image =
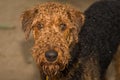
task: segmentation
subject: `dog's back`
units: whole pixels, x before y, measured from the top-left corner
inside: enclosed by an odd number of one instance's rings
[[[99,1],[90,6],[85,12],[85,14],[86,18],[85,23],[80,33],[80,38],[81,52],[83,55],[84,56],[91,55],[92,52],[92,55],[97,55],[100,65],[101,78],[105,73],[107,68],[111,61],[113,57],[113,54],[116,53],[118,45],[120,44],[120,1],[116,1],[114,0],[112,1]]]

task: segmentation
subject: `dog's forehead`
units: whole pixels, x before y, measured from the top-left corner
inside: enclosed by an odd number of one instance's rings
[[[68,13],[67,12],[69,12],[70,6],[66,4],[56,3],[55,2],[49,2],[49,3],[40,4],[37,6],[37,9],[38,9],[38,15],[52,15],[55,14],[56,16],[62,15],[62,16]],[[63,14],[63,15],[62,15]]]
[[[70,22],[70,21],[67,16],[65,13],[65,15],[59,14],[55,13],[57,14],[51,14],[53,15],[48,14],[44,15],[46,14],[42,14],[40,15],[35,17],[33,21],[33,24],[35,24],[39,22],[43,24],[48,26],[49,25],[56,24],[57,26],[57,24]]]
[[[55,3],[51,2],[53,3],[47,3],[39,5],[36,7],[38,10],[38,12],[34,18],[32,25],[34,25],[39,22],[47,26],[52,25],[56,25],[57,26],[63,23],[67,24],[69,24],[67,23],[72,24],[70,18],[71,20],[69,13],[71,8],[72,9],[74,9],[69,6],[70,5],[65,4]]]
[[[63,12],[67,11],[68,7],[68,5],[58,3],[50,2],[52,3],[47,3],[39,5],[38,7],[40,11],[40,12],[53,13]]]
[[[47,3],[45,4],[40,5],[36,8],[38,9],[38,13],[36,15],[34,19],[35,19],[34,22],[35,23],[39,21],[41,22],[42,21],[46,23],[46,22],[50,23],[48,22],[59,21],[63,21],[68,20],[68,14],[67,16],[68,9],[67,8],[68,6],[62,4],[56,3],[48,3],[50,4]]]
[[[48,3],[40,5],[38,7],[38,12],[37,17],[42,18],[50,19],[48,18],[52,19],[53,17],[55,20],[55,16],[57,18],[62,17],[66,17],[67,16],[68,8],[67,9],[68,6],[62,4],[56,3]]]

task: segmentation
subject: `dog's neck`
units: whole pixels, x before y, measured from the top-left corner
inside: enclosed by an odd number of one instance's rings
[[[57,76],[49,77],[51,76],[46,76],[45,80],[59,80]]]

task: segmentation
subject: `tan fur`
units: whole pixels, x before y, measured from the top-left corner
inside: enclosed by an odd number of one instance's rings
[[[120,44],[117,51],[117,52],[114,59],[115,61],[115,65],[116,73],[116,77],[115,75],[116,79],[114,80],[120,80]]]
[[[32,30],[35,42],[33,49],[33,57],[40,69],[40,72],[44,72],[46,75],[50,76],[54,76],[59,73],[59,71],[63,70],[68,63],[71,57],[69,51],[70,53],[71,48],[78,42],[78,34],[84,22],[84,15],[79,11],[74,8],[70,7],[69,5],[65,5],[58,3],[50,2],[52,3],[47,3],[38,5],[31,9],[24,12],[22,16],[22,26],[25,33],[27,39],[28,39],[30,31]],[[58,53],[58,57],[56,61],[52,63],[48,62],[45,57],[45,52],[50,49],[53,49],[57,51]],[[66,25],[66,29],[63,31],[62,31],[60,26],[61,24],[65,24]],[[55,80],[56,78],[57,77],[53,77],[52,80]]]

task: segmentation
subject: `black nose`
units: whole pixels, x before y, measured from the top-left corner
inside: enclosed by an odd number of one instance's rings
[[[50,50],[46,52],[45,55],[45,56],[47,60],[48,61],[52,62],[56,60],[58,55],[58,53],[57,52],[53,50]]]

